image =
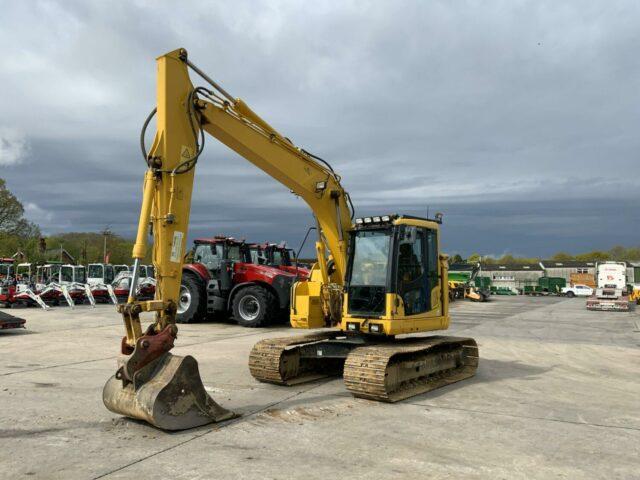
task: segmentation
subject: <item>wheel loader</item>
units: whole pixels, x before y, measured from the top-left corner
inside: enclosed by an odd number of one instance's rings
[[[104,387],[103,400],[108,410],[172,431],[230,419],[236,414],[220,406],[205,392],[195,359],[171,354],[177,335],[176,316],[187,236],[194,175],[207,133],[269,175],[306,202],[315,216],[317,237],[315,245],[317,259],[308,279],[291,285],[291,326],[315,331],[310,334],[257,342],[249,356],[249,370],[257,380],[286,386],[331,375],[342,375],[346,386],[355,396],[392,403],[475,375],[478,363],[478,347],[472,338],[420,335],[449,328],[447,256],[441,253],[440,238],[441,214],[432,219],[399,214],[387,214],[355,218],[350,196],[341,186],[340,177],[328,162],[291,142],[255,113],[245,102],[232,96],[193,63],[183,48],[157,58],[157,105],[144,123],[140,146],[147,169],[144,180],[142,205],[133,256],[137,266],[145,255],[149,224],[153,234],[153,261],[156,271],[157,286],[155,300],[139,301],[135,298],[138,268],[134,271],[128,303],[117,306],[125,324],[118,369]],[[152,147],[147,151],[144,133],[154,115],[158,124]],[[153,311],[156,319],[143,331],[139,314]],[[194,87],[189,76],[190,70],[204,81],[204,86]]]

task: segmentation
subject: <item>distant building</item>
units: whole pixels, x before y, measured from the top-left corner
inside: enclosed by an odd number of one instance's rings
[[[564,278],[568,285],[571,281],[571,274],[586,274],[595,277],[595,270],[596,262],[567,261],[544,260],[539,263],[545,273],[545,276],[550,277],[557,277]]]
[[[476,266],[478,264],[464,263],[454,263],[449,266],[448,270],[451,272],[472,272]]]
[[[56,249],[49,249],[44,251],[43,255],[47,262],[61,262],[67,264],[76,264],[76,260],[66,249],[62,248],[58,248]]]
[[[27,258],[25,253],[20,250],[17,250],[12,256],[13,259],[18,263],[25,262]]]
[[[537,285],[538,279],[544,275],[544,271],[539,264],[494,264],[482,263],[480,272],[478,276],[490,277],[492,287],[506,287],[513,291],[518,291],[529,285]]]

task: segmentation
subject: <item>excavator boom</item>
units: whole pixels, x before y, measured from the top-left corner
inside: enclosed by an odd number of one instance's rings
[[[208,133],[285,185],[311,207],[317,220],[318,238],[316,245],[319,261],[312,271],[311,282],[299,282],[305,305],[298,306],[303,313],[298,317],[306,327],[311,316],[322,327],[331,308],[323,307],[323,287],[341,283],[346,267],[346,238],[351,225],[350,198],[340,185],[340,179],[328,164],[294,145],[251,110],[241,99],[235,99],[188,60],[185,50],[179,49],[157,58],[157,105],[145,123],[141,137],[141,145],[148,168],[144,178],[142,203],[136,240],[132,254],[135,263],[128,302],[117,307],[123,318],[126,334],[122,341],[118,371],[104,386],[103,400],[108,409],[124,415],[145,420],[163,429],[182,429],[231,418],[235,415],[215,403],[206,392],[198,373],[197,362],[191,357],[180,357],[169,353],[177,337],[176,315],[188,229],[195,168],[204,145],[204,134]],[[149,227],[153,236],[153,263],[156,270],[156,298],[150,301],[137,301],[135,297],[139,263],[146,257]],[[152,145],[147,153],[144,141],[144,131],[155,114],[158,128]],[[189,67],[202,77],[209,86],[194,88],[189,77]],[[145,312],[154,313],[155,321],[144,330],[139,316]],[[309,301],[310,287],[313,283],[316,302]],[[331,294],[324,289],[325,304],[331,304]],[[339,309],[332,312],[339,317]]]

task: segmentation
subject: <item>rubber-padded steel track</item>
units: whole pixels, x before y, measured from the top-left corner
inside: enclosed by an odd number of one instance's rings
[[[477,370],[478,360],[478,350],[476,342],[470,338],[432,336],[434,337],[410,338],[384,344],[359,347],[353,350],[346,359],[344,367],[344,383],[354,396],[369,399],[388,402],[396,402],[473,376]]]
[[[328,331],[308,335],[269,339],[263,340],[254,345],[249,357],[249,368],[253,377],[260,381],[282,385],[293,385],[328,376],[328,374],[321,371],[308,371],[301,362],[297,346],[301,346],[332,339],[342,334],[338,331]]]
[[[433,336],[429,337],[417,337],[373,343],[371,338],[368,344],[353,347],[346,357],[343,373],[345,385],[354,396],[385,402],[395,402],[474,376],[478,365],[478,346],[472,338]],[[249,363],[251,374],[260,381],[282,385],[293,385],[337,374],[334,364],[320,357],[311,360],[300,353],[306,345],[333,341],[344,335],[343,331],[328,331],[303,336],[269,339],[258,342],[251,351]]]

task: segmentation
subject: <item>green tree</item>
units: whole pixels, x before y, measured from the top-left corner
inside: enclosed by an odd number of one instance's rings
[[[26,253],[33,243],[32,240],[37,239],[40,235],[40,230],[37,225],[24,218],[24,207],[14,194],[7,188],[5,180],[0,177],[0,256],[12,256],[18,249]]]
[[[470,255],[467,260],[468,263],[476,263],[480,261],[481,259],[481,255],[478,253],[474,253]]]
[[[516,259],[513,255],[509,254],[505,254],[499,259],[498,259],[497,263],[506,264],[508,264],[519,263],[520,259]]]
[[[464,263],[465,261],[460,254],[454,254],[453,256],[449,258],[449,263],[451,264],[455,264]]]
[[[564,261],[569,261],[574,260],[573,256],[565,252],[559,252],[555,254],[549,259],[552,260],[561,262]]]
[[[12,235],[18,234],[27,226],[28,222],[23,218],[24,212],[23,206],[14,194],[7,188],[5,180],[0,178],[0,232]]]
[[[584,262],[589,261],[605,261],[610,259],[611,257],[608,252],[600,251],[593,251],[590,252],[579,254],[575,256],[575,260]]]

